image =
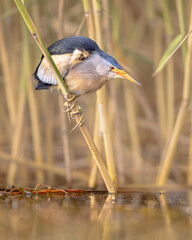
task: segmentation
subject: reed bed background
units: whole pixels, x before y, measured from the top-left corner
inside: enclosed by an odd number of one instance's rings
[[[192,174],[191,97],[191,34],[172,57],[165,67],[156,75],[152,76],[165,52],[164,59],[168,57],[185,35],[192,30],[192,8],[190,0],[161,1],[119,0],[86,1],[52,0],[31,0],[24,2],[46,46],[61,38],[76,35],[88,36],[96,40],[99,45],[110,54],[114,56],[129,73],[142,83],[143,87],[135,86],[125,80],[119,79],[108,82],[105,87],[96,94],[89,94],[79,98],[78,102],[82,108],[85,121],[103,157],[106,161],[115,185],[117,173],[117,183],[119,187],[136,186],[188,185],[192,184]],[[97,169],[91,160],[91,155],[79,129],[69,132],[73,127],[69,122],[63,106],[63,99],[56,93],[48,91],[34,91],[35,82],[32,75],[40,60],[41,53],[32,38],[15,5],[13,0],[1,0],[0,5],[0,152],[0,184],[18,184],[22,186],[33,186],[38,183],[48,184],[52,186],[79,187],[88,187],[102,186],[103,182]],[[104,104],[100,117],[97,106],[98,102]],[[101,129],[99,118],[103,119],[105,129]],[[114,159],[116,172],[113,163],[108,162]]]

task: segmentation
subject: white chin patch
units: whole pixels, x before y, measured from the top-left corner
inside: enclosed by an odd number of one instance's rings
[[[122,76],[116,75],[115,74],[114,78],[120,78],[124,79]]]

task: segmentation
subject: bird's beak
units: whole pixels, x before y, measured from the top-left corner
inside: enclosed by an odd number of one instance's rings
[[[142,86],[139,82],[132,77],[123,70],[117,69],[119,68],[115,68],[111,70],[118,75],[116,76],[119,77],[120,77],[128,80],[138,85]]]

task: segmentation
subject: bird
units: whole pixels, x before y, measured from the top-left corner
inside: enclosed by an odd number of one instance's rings
[[[116,78],[123,78],[128,80],[136,84],[141,85],[140,83],[123,70],[119,63],[111,56],[102,50],[100,48],[95,41],[89,38],[81,36],[73,36],[71,37],[64,38],[57,41],[48,47],[48,50],[68,88],[70,94],[74,95],[78,97],[87,93],[96,91],[102,87],[108,80]],[[58,84],[43,54],[40,61],[35,71],[34,77],[37,81],[35,88],[36,90],[51,89],[57,88]]]

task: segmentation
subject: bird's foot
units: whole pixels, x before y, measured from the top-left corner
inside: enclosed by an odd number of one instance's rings
[[[70,104],[73,100],[76,104],[76,96],[74,95],[68,94],[66,98],[66,102],[64,104],[65,107],[69,107],[72,105]]]
[[[66,107],[68,108],[63,112],[69,112],[75,107],[76,103],[76,99],[74,97],[74,100],[70,105],[69,102],[66,101],[64,104],[65,108]]]
[[[75,116],[78,115],[79,115],[78,121],[74,128],[70,131],[70,132],[74,131],[77,127],[81,127],[84,121],[84,119],[82,111],[80,107],[75,104],[77,104],[76,100],[76,96],[74,95],[68,95],[66,99],[66,102],[64,104],[65,107],[67,108],[65,112],[69,113],[68,114],[69,120],[70,122],[70,119],[75,119]]]
[[[76,96],[74,95],[68,94],[66,98],[65,97],[66,101],[63,105],[67,108],[67,109],[64,111],[68,113],[68,119],[71,124],[70,111],[71,113],[72,109],[76,106]]]
[[[82,111],[80,106],[77,106],[76,110],[71,111],[69,112],[72,119],[76,118],[75,117],[75,115],[79,114],[81,116],[82,115]]]
[[[76,111],[72,111],[71,110],[70,115],[73,120],[75,117],[75,115],[79,114],[80,116],[77,123],[74,127],[70,132],[74,131],[75,129],[82,126],[84,122],[84,119],[82,111],[80,107],[78,106]]]

